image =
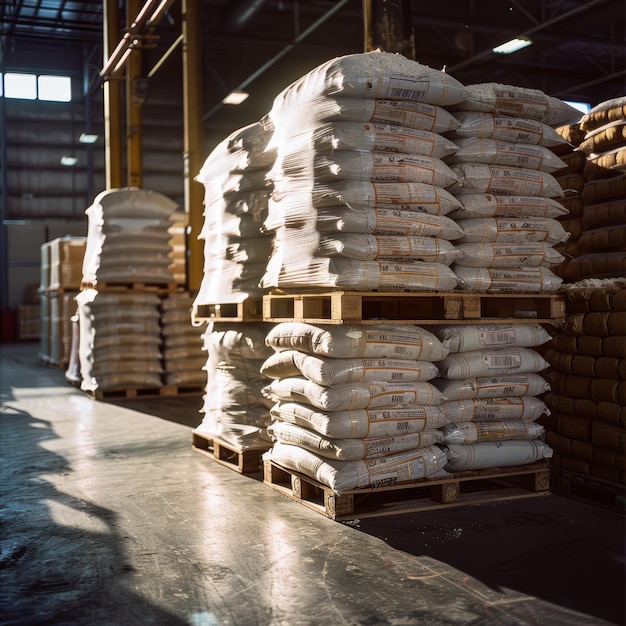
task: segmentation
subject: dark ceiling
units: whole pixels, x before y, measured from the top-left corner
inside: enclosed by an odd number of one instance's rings
[[[433,68],[444,69],[463,83],[496,82],[536,88],[565,100],[580,100],[593,104],[626,94],[626,2],[622,0],[459,0],[444,2],[405,1],[405,29],[414,39],[416,60]],[[270,108],[273,97],[288,84],[328,58],[365,50],[363,0],[202,0],[202,36],[204,88],[204,120],[207,125],[240,126],[260,118]],[[68,46],[77,44],[101,47],[103,3],[83,0],[0,0],[2,35],[5,51],[18,42],[25,46],[39,41]],[[180,34],[180,0],[176,0],[154,30],[156,37],[145,57],[156,60]],[[512,55],[494,55],[491,48],[517,35],[528,35],[535,44]],[[243,85],[252,95],[242,107],[224,107],[220,101],[227,92]],[[374,4],[401,5],[403,0],[372,0]],[[120,0],[120,14],[124,17],[124,0]]]

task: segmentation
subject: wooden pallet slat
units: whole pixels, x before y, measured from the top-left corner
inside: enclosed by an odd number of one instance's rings
[[[81,282],[81,290],[94,289],[100,292],[120,293],[139,292],[146,292],[160,294],[167,294],[176,292],[179,286],[174,282],[145,282],[141,281],[115,282],[101,282],[99,281],[95,283],[89,282]]]
[[[547,463],[541,462],[533,465],[458,473],[449,478],[433,480],[425,479],[403,483],[351,490],[339,495],[327,486],[297,472],[289,470],[275,463],[270,458],[263,461],[264,483],[289,498],[333,520],[344,521],[360,518],[376,517],[517,499],[547,495],[550,488],[550,473]]]
[[[253,474],[261,471],[261,464],[262,456],[271,446],[270,442],[265,446],[252,448],[241,450],[235,446],[195,429],[192,432],[192,446],[194,450],[239,473],[244,474]]]
[[[590,476],[567,471],[559,470],[553,480],[554,491],[560,495],[613,510],[615,512],[626,516],[626,486],[613,483]]]
[[[106,389],[87,390],[86,393],[97,400],[141,399],[156,397],[172,397],[196,395],[203,395],[205,388],[203,385],[163,385],[158,387],[137,387]]]
[[[242,302],[238,303],[204,304],[193,305],[191,318],[194,325],[199,325],[206,322],[241,322],[262,321],[262,297],[250,297]]]
[[[505,320],[509,323],[534,322],[550,322],[565,318],[565,301],[563,296],[552,294],[491,294],[466,292],[355,292],[336,291],[324,293],[280,294],[268,294],[263,297],[263,320],[268,322],[299,321],[318,324],[367,323],[439,323],[444,320],[462,324]]]

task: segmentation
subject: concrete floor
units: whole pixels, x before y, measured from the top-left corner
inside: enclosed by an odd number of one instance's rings
[[[243,476],[192,450],[191,429],[200,423],[200,398],[145,399],[116,403],[96,401],[66,383],[61,370],[39,363],[34,344],[0,345],[1,410],[0,419],[1,478],[0,483],[0,624],[40,625],[114,625],[155,624],[168,626],[431,625],[588,625],[625,623],[625,518],[603,508],[552,495],[508,502],[341,523],[329,520],[269,488],[256,477]]]

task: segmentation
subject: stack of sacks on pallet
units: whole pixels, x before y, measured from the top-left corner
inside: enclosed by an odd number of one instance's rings
[[[576,149],[584,134],[580,129],[580,124],[576,123],[556,128],[557,133],[569,143],[551,148],[564,162],[567,166],[553,175],[564,191],[564,196],[560,201],[567,210],[567,214],[556,218],[569,234],[567,241],[555,245],[555,249],[563,255],[564,259],[554,270],[557,275],[567,281],[568,273],[568,266],[571,260],[579,255],[579,240],[582,233],[582,220],[584,209],[583,189],[585,184],[584,171],[587,160],[585,153]]]
[[[220,439],[242,451],[255,448],[268,449],[271,444],[266,431],[270,422],[269,409],[273,404],[265,399],[261,390],[268,381],[260,372],[262,364],[272,351],[265,343],[265,337],[271,328],[271,324],[232,324],[210,323],[202,337],[208,355],[205,366],[206,374],[206,391],[201,412],[205,415],[197,430],[211,437]]]
[[[585,278],[605,279],[626,276],[626,96],[602,102],[581,118],[579,126],[583,135],[577,149],[587,156],[583,172],[585,183],[582,193],[585,200],[575,258],[569,263],[564,278],[570,282],[575,282]]]
[[[448,457],[436,444],[442,440],[441,428],[446,422],[441,406],[441,394],[430,382],[439,372],[433,362],[444,357],[448,352],[432,333],[413,325],[315,325],[299,322],[284,322],[274,327],[265,340],[275,352],[263,365],[262,372],[274,380],[263,389],[264,395],[275,403],[270,413],[274,419],[269,430],[276,443],[264,457],[289,470],[301,472],[340,493],[359,487],[378,486],[423,478],[440,472]]]
[[[626,474],[626,279],[586,280],[569,286],[566,292],[566,323],[554,338],[551,349],[546,352],[546,358],[554,369],[548,376],[553,390],[544,397],[551,413],[547,424],[547,440],[555,452],[554,464],[557,469],[584,475],[589,475],[616,483],[625,484]]]
[[[561,262],[563,257],[553,247],[567,236],[553,218],[567,211],[556,199],[565,195],[552,174],[566,164],[547,148],[565,143],[552,127],[580,117],[580,113],[565,103],[540,91],[492,83],[469,85],[466,101],[451,107],[462,126],[448,134],[459,146],[459,150],[445,159],[459,180],[449,189],[463,205],[463,210],[453,214],[466,232],[457,246],[462,254],[452,267],[458,277],[460,289],[494,292],[501,291],[548,292],[557,290],[562,282],[550,269]]]
[[[432,382],[441,392],[444,402],[443,407],[450,423],[443,428],[445,449],[449,460],[444,469],[450,472],[512,466],[528,464],[551,456],[551,450],[540,438],[544,433],[543,427],[535,422],[547,411],[546,406],[537,396],[547,391],[550,386],[539,373],[549,365],[535,349],[550,340],[550,336],[544,328],[536,324],[501,324],[484,326],[443,326],[435,332],[450,354],[436,363],[440,376]]]
[[[271,250],[271,239],[261,233],[261,227],[267,215],[269,189],[266,175],[275,158],[272,152],[266,150],[271,133],[267,132],[259,123],[254,123],[234,132],[221,142],[207,158],[195,180],[203,184],[205,189],[204,206],[204,224],[198,239],[204,239],[204,274],[195,304],[200,305],[243,302],[249,296],[260,295],[259,283],[264,272]]]
[[[129,291],[125,293],[99,292],[94,289],[85,289],[77,295],[79,326],[79,352],[81,388],[86,391],[138,388],[158,388],[162,386],[162,378],[160,322],[160,299],[156,294],[137,291]]]
[[[174,201],[158,192],[137,188],[123,188],[104,191],[97,196],[92,204],[86,211],[88,218],[88,228],[86,248],[82,267],[83,285],[93,287],[100,283],[172,284],[174,279],[171,270],[171,250],[169,229],[171,225],[171,218],[178,206]]]
[[[466,93],[462,85],[450,76],[396,54],[375,52],[343,56],[324,63],[293,83],[277,96],[264,123],[273,130],[272,144],[278,156],[268,176],[274,185],[264,229],[275,234],[271,259],[262,282],[265,287],[293,288],[396,289],[411,290],[454,289],[457,281],[449,266],[458,254],[450,242],[463,234],[460,228],[445,215],[461,205],[444,189],[458,179],[441,159],[457,150],[455,144],[441,135],[459,125],[443,107],[463,100]]]
[[[200,328],[191,324],[191,311],[193,303],[193,297],[187,292],[168,294],[161,302],[161,330],[163,341],[162,353],[163,357],[164,379],[165,384],[178,386],[182,385],[201,386],[206,383],[206,376],[203,369],[206,362],[206,356],[203,350],[202,332]]]

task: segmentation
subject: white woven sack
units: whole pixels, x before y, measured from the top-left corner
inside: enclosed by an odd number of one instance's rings
[[[526,422],[518,420],[508,420],[504,421],[474,422],[453,423],[443,427],[443,444],[467,444],[486,441],[519,440],[531,440],[536,439],[543,435],[545,431],[542,426],[534,422]]]
[[[514,167],[523,167],[552,173],[564,168],[568,165],[548,148],[541,146],[528,144],[507,142],[489,138],[469,137],[455,140],[459,149],[445,159],[445,163],[452,164],[466,162],[476,162]]]
[[[435,333],[445,346],[451,353],[464,352],[493,347],[534,347],[542,345],[550,340],[550,334],[539,324],[505,324],[479,325],[449,325],[438,327]]]
[[[462,400],[443,402],[442,407],[450,423],[454,422],[479,421],[483,422],[501,420],[519,420],[530,422],[538,420],[541,416],[551,414],[546,405],[540,398],[533,396],[502,397]]]
[[[325,437],[309,429],[296,425],[278,421],[268,427],[268,434],[278,442],[295,445],[315,453],[325,458],[347,461],[363,459],[371,459],[386,456],[407,450],[422,448],[439,443],[443,440],[443,433],[439,430],[428,430],[415,433],[367,439],[356,438],[336,439]]]
[[[443,359],[448,353],[438,338],[428,330],[415,325],[387,325],[383,324],[369,326],[344,324],[340,325],[315,325],[302,322],[284,322],[276,325],[267,332],[265,341],[267,345],[277,351],[293,349],[308,353],[337,358],[398,358],[402,359],[435,361]]]
[[[449,422],[440,405],[417,405],[406,407],[395,407],[380,409],[363,409],[347,411],[322,412],[308,405],[289,402],[277,404],[269,411],[274,419],[295,424],[315,431],[323,435],[335,438],[371,438],[414,433],[439,428]]]
[[[426,477],[440,471],[447,462],[447,455],[441,448],[434,446],[411,450],[368,461],[335,461],[324,458],[300,447],[278,442],[264,455],[264,459],[268,459],[290,470],[299,472],[329,487],[339,495],[353,489],[366,486],[375,487],[391,485],[401,481],[411,481]]]
[[[547,266],[557,266],[566,259],[550,244],[544,242],[514,243],[484,242],[486,243],[461,243],[455,246],[461,252],[461,256],[455,262],[455,267],[509,268]]]
[[[340,359],[310,355],[296,350],[288,350],[275,353],[266,360],[260,370],[262,374],[270,378],[277,379],[295,376],[303,376],[316,383],[325,386],[364,381],[393,382],[410,382],[430,380],[438,375],[438,370],[434,363],[427,361],[392,359]]]
[[[540,145],[548,148],[567,145],[567,141],[550,126],[541,122],[522,117],[505,116],[488,112],[461,111],[453,113],[461,125],[449,134],[453,141],[466,137],[480,137],[515,143],[534,145]]]
[[[464,290],[495,293],[544,292],[555,292],[559,290],[563,280],[549,269],[545,267],[491,268],[477,268],[460,266],[454,263],[452,269],[459,280],[458,288]]]
[[[540,440],[527,441],[521,440],[519,441],[483,442],[466,445],[460,444],[450,444],[446,449],[449,460],[444,469],[451,472],[496,468],[530,464],[543,459],[551,458],[553,453],[552,449]]]
[[[493,111],[504,115],[524,117],[538,120],[554,127],[578,122],[582,118],[582,113],[567,103],[540,90],[536,89],[492,82],[466,85],[469,94],[464,102],[457,107],[467,110],[484,111]]]
[[[382,235],[378,235],[362,233],[338,233],[333,236],[325,236],[321,238],[318,251],[321,256],[333,257],[337,256],[359,260],[401,259],[408,258],[412,260],[449,265],[460,257],[461,253],[450,241],[437,237],[425,237]]]
[[[452,209],[449,214],[453,219],[480,218],[496,217],[501,218],[530,218],[534,217],[555,218],[567,215],[569,211],[555,199],[538,196],[495,195],[491,194],[461,193],[455,197],[463,206],[458,209]]]
[[[535,349],[513,346],[505,347],[492,347],[476,350],[451,354],[441,361],[436,362],[441,377],[448,379],[461,379],[524,373],[534,373],[539,372],[549,366],[547,362]]]
[[[428,382],[396,383],[386,383],[370,382],[342,384],[331,387],[324,387],[302,377],[290,377],[273,381],[262,389],[263,396],[273,402],[302,402],[324,410],[332,411],[399,406],[414,404],[437,405],[441,403],[441,395],[437,388]]]
[[[450,166],[453,172],[460,181],[449,186],[448,190],[454,194],[467,193],[486,193],[510,195],[543,196],[553,198],[564,197],[564,191],[556,179],[549,173],[517,167],[511,167],[491,165],[480,163],[463,163]]]
[[[466,219],[459,219],[458,223],[464,231],[463,237],[459,239],[456,243],[479,243],[486,242],[509,243],[544,242],[553,245],[565,242],[569,239],[570,233],[556,220],[551,218],[526,216],[518,218],[489,217]]]
[[[527,396],[537,396],[550,390],[550,385],[542,376],[536,373],[529,373],[525,374],[506,375],[450,380],[441,378],[433,379],[432,384],[438,388],[441,393],[444,402],[460,400]]]

